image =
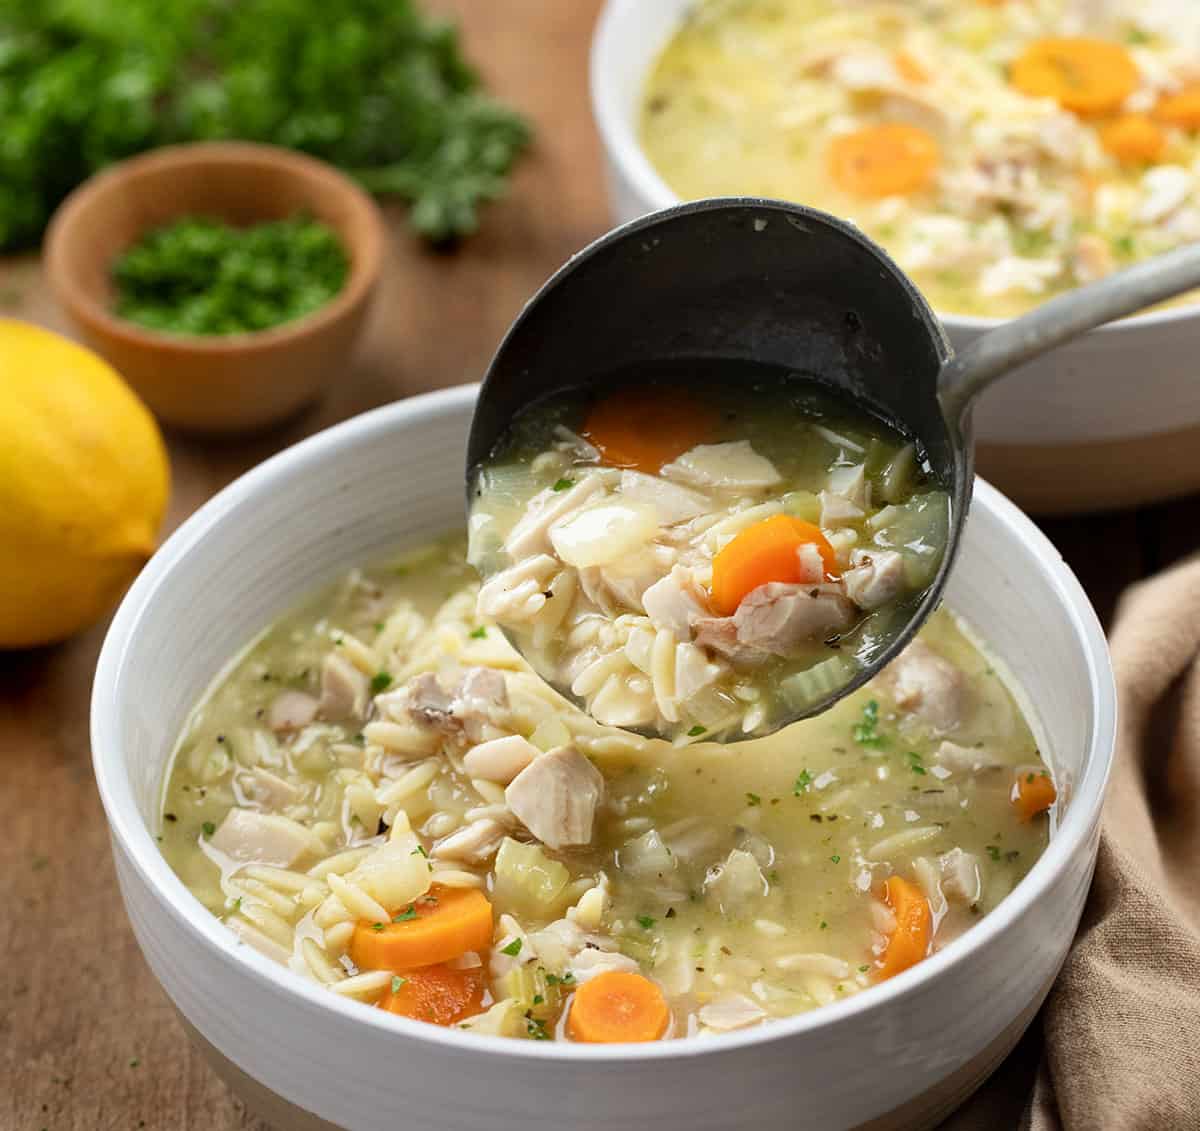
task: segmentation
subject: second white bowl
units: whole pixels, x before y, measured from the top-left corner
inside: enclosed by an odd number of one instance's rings
[[[1169,309],[1131,318],[1092,333],[1027,366],[988,391],[974,413],[980,471],[1033,513],[1054,514],[1137,504],[1200,491],[1200,461],[1193,457],[1200,444],[1200,382],[1196,378],[1195,352],[1200,341],[1199,305]],[[596,29],[591,54],[591,102],[604,149],[611,211],[617,223],[677,203],[681,199],[656,172],[637,139],[643,86],[653,64],[694,0],[608,0]],[[947,314],[941,317],[956,350],[999,322],[995,319]]]

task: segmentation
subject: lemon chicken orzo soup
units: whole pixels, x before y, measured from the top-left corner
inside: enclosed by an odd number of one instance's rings
[[[904,629],[942,562],[950,503],[913,442],[810,380],[743,363],[717,362],[723,380],[694,380],[623,386],[597,401],[584,392],[558,394],[525,409],[472,479],[469,556],[484,578],[477,612],[505,627],[540,675],[576,696],[599,722],[678,739],[764,734],[819,707],[852,681]]]
[[[798,200],[853,219],[890,251],[942,312],[1007,316],[1022,312],[1046,296],[1088,282],[1130,263],[1200,237],[1200,4],[1188,0],[865,0],[699,0],[648,76],[640,128],[644,149],[666,182],[683,198],[748,193]]]
[[[1046,847],[1056,790],[1004,676],[947,610],[935,614],[909,649],[878,678],[825,713],[763,740],[732,746],[668,743],[601,726],[554,694],[476,612],[478,592],[461,539],[453,538],[379,566],[355,570],[257,639],[194,710],[179,744],[165,791],[160,840],[166,857],[194,894],[246,944],[338,994],[405,1017],[464,1030],[533,1040],[642,1041],[724,1033],[786,1017],[865,991],[943,947],[1002,901]]]

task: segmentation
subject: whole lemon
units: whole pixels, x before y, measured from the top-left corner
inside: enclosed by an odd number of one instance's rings
[[[103,616],[153,551],[169,493],[169,465],[162,437],[150,413],[109,365],[81,346],[34,325],[0,317],[0,648],[28,647],[64,639]]]

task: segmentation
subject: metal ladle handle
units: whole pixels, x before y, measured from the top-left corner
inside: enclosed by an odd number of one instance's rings
[[[955,422],[966,411],[975,397],[994,381],[1028,361],[1092,329],[1200,287],[1200,243],[1193,243],[1156,257],[1048,301],[1032,311],[980,336],[946,362],[939,376],[939,396],[946,419]]]

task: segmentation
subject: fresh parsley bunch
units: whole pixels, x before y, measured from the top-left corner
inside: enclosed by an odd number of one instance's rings
[[[72,187],[101,166],[161,143],[237,137],[300,149],[347,169],[373,192],[398,195],[411,203],[411,224],[433,242],[451,240],[477,228],[479,205],[502,194],[512,164],[530,139],[526,120],[487,96],[462,55],[454,28],[426,17],[411,0],[0,0],[0,249],[34,243],[58,202]]]

